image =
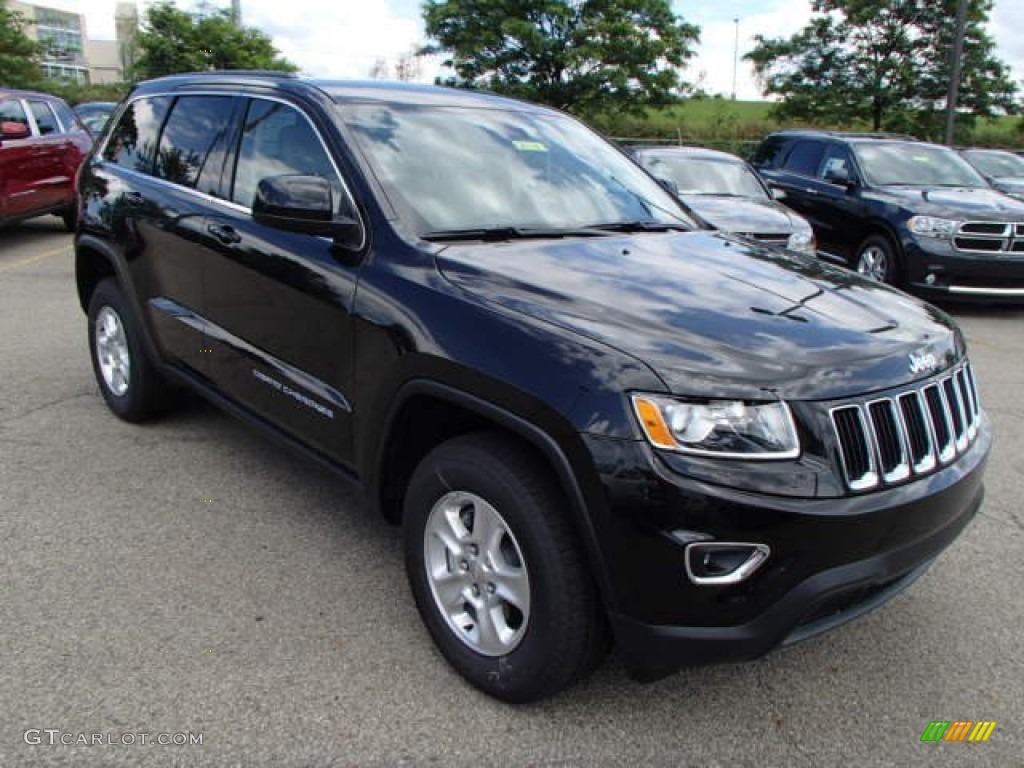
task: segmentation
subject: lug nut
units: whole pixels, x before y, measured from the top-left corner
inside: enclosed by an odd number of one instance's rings
[[[463,571],[468,571],[469,568],[469,564],[467,560],[461,560],[459,564],[460,569]]]
[[[486,588],[488,593],[493,595],[496,591],[496,587],[494,583],[488,583]]]
[[[478,553],[478,548],[476,544],[469,544],[467,548],[468,554],[475,557]]]
[[[480,590],[478,585],[474,584],[471,588],[471,592],[474,597],[478,597],[480,594]]]

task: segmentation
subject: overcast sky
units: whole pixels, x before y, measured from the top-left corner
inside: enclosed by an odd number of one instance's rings
[[[278,48],[307,74],[320,77],[365,78],[378,57],[392,60],[422,42],[421,0],[242,0],[243,23],[260,28],[272,36]],[[701,27],[701,45],[685,76],[690,82],[703,78],[703,86],[711,93],[731,94],[736,31],[735,18],[739,18],[739,56],[751,48],[756,32],[770,36],[790,35],[802,27],[810,15],[810,0],[673,0],[676,12]],[[1014,80],[1024,80],[1024,35],[1019,34],[1023,0],[996,0],[990,27],[996,41],[998,55],[1012,67]],[[89,36],[102,39],[114,39],[114,0],[35,0],[39,4],[86,13]],[[740,61],[737,76],[738,99],[761,98],[749,66]],[[420,79],[431,81],[438,70],[437,62],[428,62]],[[191,0],[174,0],[178,6],[188,8],[197,4]],[[212,0],[211,5],[228,7],[231,0]],[[137,0],[141,8],[149,0]]]

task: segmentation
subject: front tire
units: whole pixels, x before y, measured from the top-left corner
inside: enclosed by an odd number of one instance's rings
[[[116,281],[108,277],[99,283],[91,296],[88,309],[88,335],[90,352],[95,376],[102,395],[108,406],[118,417],[130,422],[142,422],[162,412],[169,401],[169,392],[160,374],[147,357],[143,348],[140,325],[132,313]]]
[[[66,229],[70,232],[74,233],[76,230],[78,215],[77,204],[73,203],[59,214]]]
[[[552,695],[596,666],[607,650],[605,621],[561,494],[543,464],[516,440],[497,433],[478,433],[452,439],[433,450],[417,467],[407,489],[403,521],[407,573],[415,602],[433,640],[450,664],[475,687],[501,700],[520,704]]]
[[[899,272],[898,267],[898,255],[895,247],[885,235],[875,234],[866,238],[858,247],[853,267],[858,273],[869,279],[891,285],[897,285]]]

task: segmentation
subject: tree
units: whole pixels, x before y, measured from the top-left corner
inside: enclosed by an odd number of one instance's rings
[[[141,54],[135,64],[134,76],[143,79],[184,72],[223,69],[266,69],[284,71],[296,71],[297,67],[281,56],[268,35],[255,28],[235,26],[230,9],[213,9],[203,4],[195,14],[181,11],[168,0],[148,7],[144,24],[137,41]]]
[[[669,0],[426,0],[423,12],[428,37],[433,41],[422,52],[447,54],[444,65],[454,70],[455,76],[443,80],[446,84],[486,89],[583,114],[611,111],[640,112],[644,107],[672,103],[686,87],[678,74],[693,54],[692,46],[699,40],[699,28],[674,15]]]
[[[25,35],[24,29],[26,23],[21,14],[8,9],[6,0],[0,0],[0,84],[9,87],[35,87],[41,79],[41,73],[38,65],[39,49],[38,45]]]
[[[939,135],[949,80],[957,0],[812,0],[813,17],[805,28],[789,39],[756,37],[756,47],[744,57],[752,62],[766,94],[784,98],[774,111],[779,119],[797,119],[817,123],[847,125],[855,121],[865,121],[875,129],[914,131],[926,135]],[[1015,85],[1010,78],[1008,67],[993,55],[994,44],[985,29],[993,0],[969,0],[959,104],[967,113],[966,120],[1015,110]]]

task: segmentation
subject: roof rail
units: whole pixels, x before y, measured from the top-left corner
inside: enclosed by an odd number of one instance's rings
[[[282,78],[295,79],[299,77],[296,73],[272,70],[254,69],[224,69],[222,70],[212,70],[177,73],[156,78],[157,79],[212,77],[233,76],[256,77],[278,79]]]

